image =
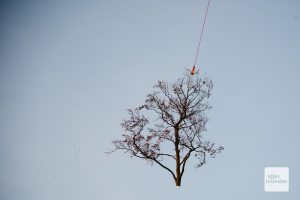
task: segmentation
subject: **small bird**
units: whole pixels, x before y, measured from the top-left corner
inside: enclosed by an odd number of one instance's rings
[[[195,73],[195,67],[194,65],[191,71],[191,75],[194,75]]]

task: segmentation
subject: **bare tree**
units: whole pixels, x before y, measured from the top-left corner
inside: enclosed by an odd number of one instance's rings
[[[123,138],[113,141],[114,148],[111,152],[118,150],[122,150],[130,155],[145,160],[151,164],[156,163],[170,173],[175,180],[176,186],[180,186],[183,174],[188,160],[192,157],[198,159],[197,167],[201,166],[207,162],[207,156],[214,157],[224,149],[222,146],[216,147],[214,143],[207,141],[203,138],[203,134],[206,130],[206,124],[208,119],[205,113],[211,107],[208,102],[213,86],[212,81],[205,77],[201,77],[197,75],[194,76],[187,72],[179,79],[173,83],[169,83],[164,81],[159,81],[154,87],[154,91],[148,94],[144,104],[137,108],[128,110],[130,117],[122,122],[121,125],[125,131]],[[166,165],[175,161],[175,166],[174,171]]]

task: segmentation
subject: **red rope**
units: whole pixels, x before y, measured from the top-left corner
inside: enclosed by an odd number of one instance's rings
[[[207,16],[210,3],[211,0],[208,0],[208,5],[207,3],[206,11],[202,27],[201,32],[201,33],[198,45],[196,54],[194,62],[194,67],[196,64],[198,56],[201,43],[204,29],[206,21]]]

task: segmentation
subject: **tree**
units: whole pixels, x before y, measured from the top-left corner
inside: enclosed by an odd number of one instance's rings
[[[212,81],[205,77],[201,77],[197,75],[193,76],[187,71],[183,76],[173,83],[169,83],[164,81],[160,81],[153,87],[154,91],[148,94],[144,104],[137,108],[128,110],[130,117],[122,122],[121,125],[125,132],[120,139],[113,141],[114,148],[111,152],[118,150],[122,150],[130,155],[144,160],[151,164],[155,163],[170,173],[175,181],[176,186],[180,186],[183,174],[188,160],[192,157],[198,159],[197,167],[201,166],[207,162],[207,156],[214,157],[224,149],[223,146],[216,147],[215,144],[204,139],[203,135],[206,130],[206,126],[208,119],[206,115],[206,111],[211,108],[208,102],[213,86]],[[175,166],[174,171],[166,165],[175,161]]]

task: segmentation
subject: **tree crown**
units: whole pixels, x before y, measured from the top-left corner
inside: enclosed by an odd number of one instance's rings
[[[178,79],[174,83],[169,83],[165,81],[159,81],[154,86],[154,91],[148,94],[144,104],[134,109],[128,109],[129,118],[124,120],[121,125],[125,131],[122,139],[112,141],[116,150],[123,150],[132,156],[140,158],[150,163],[155,163],[159,165],[170,172],[176,181],[182,177],[186,163],[192,154],[199,161],[197,165],[199,167],[206,163],[206,156],[214,157],[224,149],[222,146],[216,147],[215,144],[204,139],[203,134],[206,130],[206,126],[208,119],[206,115],[206,111],[211,108],[208,102],[213,86],[212,81],[206,77],[194,76],[187,72],[183,77]],[[166,158],[176,161],[176,174],[162,162]],[[163,148],[165,143],[169,143],[176,148],[170,149]]]

